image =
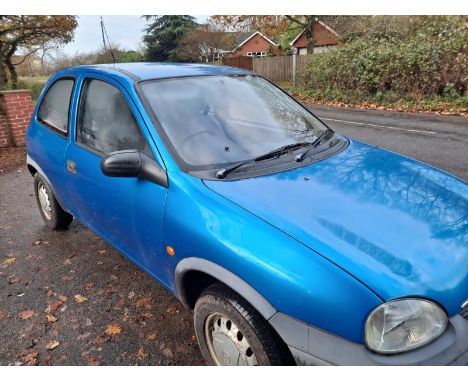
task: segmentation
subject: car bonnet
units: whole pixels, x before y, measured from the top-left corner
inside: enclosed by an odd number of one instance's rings
[[[441,303],[450,315],[458,313],[461,305],[468,297],[468,187],[465,182],[432,167],[399,155],[351,140],[350,146],[344,151],[330,158],[292,170],[253,178],[229,181],[203,181],[207,187],[254,214],[301,242],[312,250],[310,255],[322,255],[355,276],[384,300],[407,296],[419,296],[432,299]]]

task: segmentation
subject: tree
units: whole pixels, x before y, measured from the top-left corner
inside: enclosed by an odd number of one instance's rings
[[[193,29],[184,36],[180,41],[177,50],[177,56],[181,59],[194,62],[199,61],[215,61],[217,55],[220,51],[229,49],[233,43],[233,36],[227,34],[219,28],[212,24],[208,24],[206,25],[202,25]]]
[[[146,20],[151,22],[146,28],[145,30],[147,34],[142,38],[146,46],[146,56],[148,61],[172,61],[177,59],[177,49],[179,41],[191,30],[197,25],[194,17],[187,15],[164,15],[162,16],[155,15],[151,16],[144,16]]]
[[[301,26],[307,39],[307,51],[309,54],[314,52],[314,48],[315,44],[313,33],[314,27],[317,21],[318,21],[318,17],[313,15],[303,15],[299,16],[287,15],[285,17],[291,22]]]
[[[19,50],[24,52],[23,56],[26,57],[51,44],[59,45],[67,43],[73,40],[75,30],[77,26],[77,21],[75,16],[0,16],[0,86],[5,87],[8,83],[8,72],[13,88],[17,87],[17,74],[12,59],[15,53]],[[14,64],[21,64],[21,61]]]
[[[258,30],[270,36],[281,40],[282,35],[290,30],[301,28],[303,29],[308,41],[308,51],[313,52],[315,43],[314,41],[313,30],[315,25],[318,20],[318,17],[313,15],[286,15],[282,16],[278,15],[217,15],[212,17],[214,21],[229,29],[244,31],[253,31]]]

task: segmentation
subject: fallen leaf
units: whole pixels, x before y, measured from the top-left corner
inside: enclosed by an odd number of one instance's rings
[[[66,266],[67,265],[73,264],[72,263],[71,259],[67,259],[63,262]]]
[[[73,279],[73,276],[68,275],[64,275],[63,277],[62,275],[62,279],[65,281],[69,281]]]
[[[81,304],[82,303],[83,303],[88,300],[87,298],[79,294],[78,294],[74,296],[74,298],[76,302]]]
[[[128,293],[128,299],[132,299],[135,295],[136,294],[132,291]]]
[[[47,297],[52,297],[53,295],[53,291],[52,290],[48,290],[47,293]]]
[[[49,340],[46,346],[46,349],[51,350],[55,349],[60,343],[58,341],[54,340],[50,340],[50,342]]]
[[[142,360],[142,359],[146,358],[147,354],[145,354],[143,347],[140,347],[139,351],[138,349],[137,355],[138,359]]]
[[[94,286],[94,282],[90,282],[90,283],[85,284],[85,289],[88,290],[93,288]]]
[[[63,295],[59,295],[58,298],[60,300],[63,302],[66,302],[68,298],[68,297]]]
[[[56,310],[59,306],[60,307],[63,303],[64,302],[59,299],[57,299],[50,303],[45,310],[45,313],[49,313]]]
[[[28,319],[34,315],[34,311],[30,310],[25,310],[19,313],[19,317],[23,320],[27,320]]]
[[[58,318],[49,313],[47,313],[46,316],[48,322],[55,322],[59,319]]]
[[[4,260],[3,263],[3,264],[8,265],[9,265],[15,262],[16,261],[16,257],[12,256],[14,257],[10,257]]]
[[[156,338],[156,333],[152,333],[152,334],[147,335],[147,337],[146,337],[148,341],[154,341]]]
[[[26,364],[32,366],[37,364],[37,360],[38,354],[37,352],[29,352],[27,353],[22,353],[20,356],[20,360],[21,362]]]
[[[106,250],[101,250],[97,251],[98,254],[102,254],[106,253]]]
[[[15,284],[21,282],[21,278],[13,276],[14,277],[10,277],[9,280],[9,284]]]
[[[141,298],[136,301],[135,306],[140,307],[144,306],[147,309],[151,309],[154,304],[153,299],[151,298]]]
[[[113,335],[120,334],[121,332],[121,327],[118,325],[109,324],[106,329],[105,332],[105,334],[109,335]]]

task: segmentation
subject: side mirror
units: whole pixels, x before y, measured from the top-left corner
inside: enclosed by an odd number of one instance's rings
[[[168,180],[167,173],[157,165],[155,161],[144,154],[136,150],[124,150],[111,153],[101,160],[101,170],[106,176],[113,177],[133,177],[148,180],[167,188],[168,186]]]

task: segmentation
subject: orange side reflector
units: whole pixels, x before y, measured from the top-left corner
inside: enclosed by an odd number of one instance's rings
[[[175,251],[174,250],[171,246],[167,246],[166,249],[167,253],[171,256],[174,256],[175,255]]]

